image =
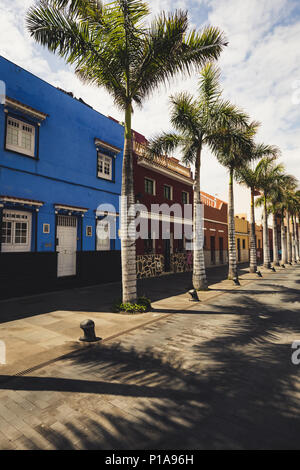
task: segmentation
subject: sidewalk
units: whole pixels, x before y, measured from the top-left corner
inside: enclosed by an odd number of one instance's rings
[[[128,315],[112,313],[111,308],[115,300],[119,298],[121,293],[121,287],[118,283],[74,289],[24,298],[0,302],[0,340],[4,341],[6,346],[6,365],[0,365],[1,373],[5,375],[18,375],[27,370],[48,362],[78,349],[90,347],[92,345],[78,341],[82,333],[79,323],[88,318],[94,320],[96,327],[96,333],[103,341],[107,341],[119,335],[156,321],[167,315],[191,309],[195,306],[187,292],[191,285],[191,273],[184,273],[155,278],[139,280],[138,285],[139,294],[148,296],[152,301],[152,311],[144,314]],[[223,293],[238,289],[232,281],[224,280],[227,270],[226,266],[208,270],[209,290],[198,294],[201,302],[206,303]],[[245,266],[240,266],[240,279],[241,287],[252,281],[258,277],[249,273]]]

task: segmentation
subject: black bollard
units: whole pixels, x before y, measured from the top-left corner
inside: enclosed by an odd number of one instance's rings
[[[195,302],[199,302],[200,300],[198,296],[197,291],[194,289],[192,289],[188,291],[189,294],[192,298],[188,300]]]
[[[95,342],[101,340],[101,338],[95,336],[95,324],[93,320],[87,319],[80,323],[80,327],[83,331],[84,332],[84,336],[82,337],[80,337],[80,341],[91,342]]]

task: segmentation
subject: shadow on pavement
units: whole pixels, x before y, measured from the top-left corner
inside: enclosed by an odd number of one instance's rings
[[[23,298],[0,302],[0,324],[28,317],[52,312],[58,310],[66,311],[103,312],[111,312],[113,304],[121,297],[121,283],[109,284],[72,289]],[[151,299],[152,302],[176,295],[186,293],[192,286],[192,273],[178,273],[163,276],[156,278],[147,278],[138,280],[138,291],[139,295],[144,295]],[[208,285],[218,282],[227,277],[227,266],[217,266],[212,268],[207,269]],[[241,273],[247,271],[245,265],[239,267]]]
[[[68,361],[64,361],[70,371],[77,368],[94,379],[91,380],[53,377],[20,377],[0,387],[11,390],[46,390],[64,392],[78,392],[89,395],[78,396],[76,403],[77,414],[73,419],[65,417],[64,426],[68,433],[35,427],[58,449],[78,448],[87,449],[299,449],[300,418],[299,413],[299,369],[291,363],[291,345],[283,343],[284,335],[300,333],[299,312],[283,310],[279,306],[271,311],[262,301],[246,295],[239,299],[233,299],[231,306],[213,305],[212,311],[202,312],[208,315],[220,315],[230,313],[235,315],[222,332],[210,339],[198,341],[193,347],[193,365],[187,366],[184,350],[177,354],[169,350],[159,352],[152,347],[144,350],[137,346],[129,346],[118,342],[93,348],[87,353],[75,353]],[[33,440],[27,444],[33,448],[37,445]],[[69,407],[73,403],[70,396]],[[61,370],[58,362],[57,371]]]

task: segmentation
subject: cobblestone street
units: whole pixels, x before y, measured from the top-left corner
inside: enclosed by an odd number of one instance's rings
[[[171,315],[102,344],[98,343],[82,351],[76,351],[69,359],[57,360],[42,368],[38,368],[20,377],[0,377],[0,449],[292,449],[299,449],[300,421],[300,367],[291,363],[292,341],[300,339],[300,266],[292,266],[274,273],[270,272],[245,286],[227,291],[205,304],[197,303],[187,310]]]

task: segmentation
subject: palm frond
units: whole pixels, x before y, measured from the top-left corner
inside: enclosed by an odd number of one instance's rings
[[[148,143],[147,150],[148,154],[154,156],[158,156],[165,155],[172,152],[181,145],[185,142],[181,136],[174,133],[168,133],[164,132],[164,133],[155,136],[150,139]]]
[[[199,138],[201,134],[201,123],[199,117],[199,111],[197,105],[192,96],[188,93],[179,93],[170,97],[171,111],[171,123],[177,131],[190,134],[195,138],[198,134]]]

